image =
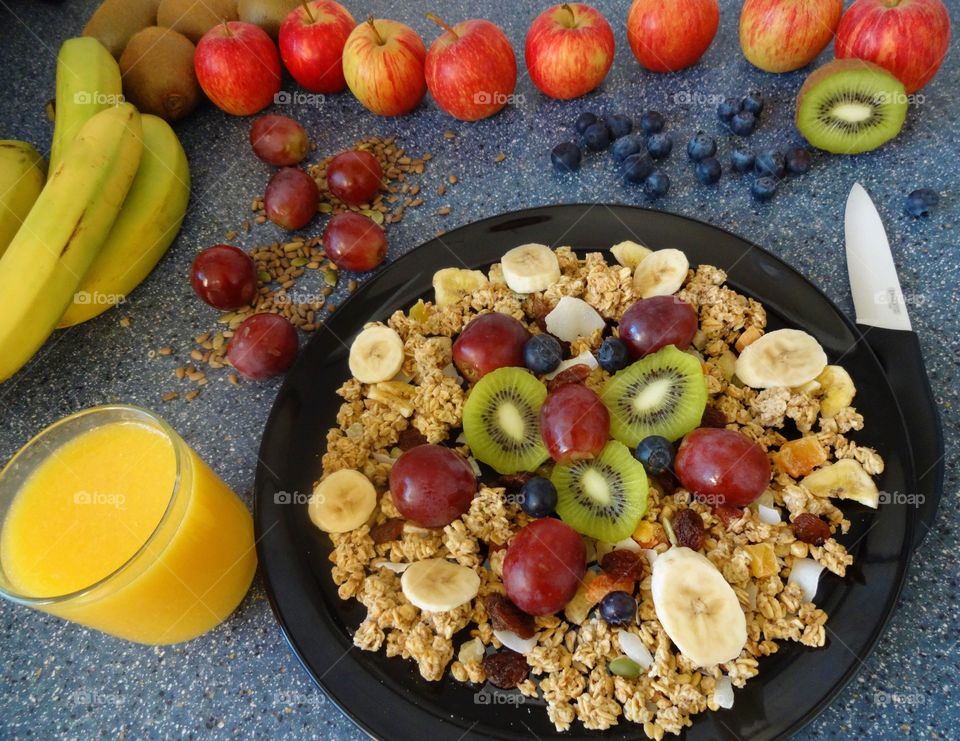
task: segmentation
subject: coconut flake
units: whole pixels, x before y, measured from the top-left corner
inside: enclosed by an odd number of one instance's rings
[[[506,647],[520,654],[528,654],[537,644],[537,634],[529,639],[522,639],[515,633],[511,631],[499,630],[493,630],[494,636]]]
[[[621,629],[618,634],[620,646],[626,656],[639,665],[642,671],[648,670],[653,664],[654,659],[649,649],[645,646],[640,637],[633,633]]]
[[[595,309],[584,300],[569,296],[563,296],[551,312],[546,315],[545,322],[547,331],[562,341],[572,342],[582,337],[590,337],[596,330],[605,328],[605,321]]]
[[[380,463],[391,465],[395,463],[395,459],[384,453],[380,452],[374,452],[371,457],[376,461]]]
[[[406,534],[425,535],[429,535],[432,531],[429,529],[421,527],[410,522],[406,521],[403,526],[403,532]]]
[[[748,603],[751,610],[756,612],[757,606],[757,601],[759,589],[755,581],[750,581],[745,588],[748,598]]]
[[[480,477],[482,474],[479,464],[474,457],[469,457],[467,460],[471,467],[476,477]]]
[[[463,643],[458,653],[458,660],[462,663],[478,662],[481,661],[485,653],[483,645],[479,638],[474,638]]]
[[[641,549],[641,553],[645,556],[649,564],[652,568],[659,555],[655,549]]]
[[[555,370],[545,375],[544,378],[549,380],[565,370],[576,365],[584,364],[593,369],[598,367],[598,362],[591,352],[585,351],[573,358],[561,362]]]
[[[407,563],[397,563],[385,560],[377,560],[370,564],[378,568],[384,568],[401,575],[411,564]]]
[[[813,559],[807,558],[802,558],[794,561],[788,580],[788,584],[799,584],[802,590],[804,600],[812,603],[817,591],[819,578],[825,567]]]
[[[725,709],[732,708],[734,703],[734,694],[732,682],[729,676],[721,676],[716,682],[714,692],[714,698],[718,706]]]
[[[758,504],[758,518],[763,524],[773,525],[781,523],[782,519],[779,510],[775,508],[767,506],[763,504]]]
[[[461,381],[463,380],[453,363],[448,363],[441,371],[442,375]]]

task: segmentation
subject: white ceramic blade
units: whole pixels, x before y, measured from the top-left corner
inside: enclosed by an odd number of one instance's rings
[[[857,323],[882,328],[911,331],[911,325],[887,238],[881,219],[868,193],[859,183],[855,183],[849,193],[845,213],[845,240],[848,271]]]

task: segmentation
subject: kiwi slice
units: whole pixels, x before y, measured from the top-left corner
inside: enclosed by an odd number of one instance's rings
[[[805,81],[798,94],[796,109],[796,127],[813,146],[829,152],[851,154],[873,150],[897,135],[902,128],[907,113],[908,99],[903,84],[895,77],[878,65],[859,59],[842,59],[829,62],[816,70]]]
[[[631,535],[647,508],[648,482],[643,465],[637,461],[626,446],[614,440],[608,442],[596,458],[579,460],[555,467],[551,479],[558,492],[557,512],[562,520],[579,532],[607,543],[615,543]]]
[[[547,387],[528,371],[514,367],[504,367],[484,375],[469,394],[463,410],[463,426],[466,442],[477,459],[489,465],[502,475],[525,471],[533,471],[549,457],[542,440],[539,421],[540,409],[547,395]]]
[[[611,416],[611,436],[632,448],[649,435],[660,435],[672,441],[687,433],[700,423],[707,401],[706,383],[700,361],[694,356],[669,345],[643,358],[615,374],[604,387],[601,397]]]

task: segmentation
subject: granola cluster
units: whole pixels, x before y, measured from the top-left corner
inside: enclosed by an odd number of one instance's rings
[[[678,295],[696,308],[700,327],[693,344],[702,357],[710,397],[703,424],[740,430],[769,453],[774,475],[762,503],[784,515],[776,522],[762,516],[757,506],[723,513],[683,491],[652,480],[643,526],[651,539],[642,545],[660,554],[671,548],[670,522],[679,510],[692,509],[704,522],[703,552],[733,588],[746,615],[748,641],[739,658],[721,665],[698,667],[677,651],[657,619],[651,594],[651,564],[642,558],[636,625],[612,629],[594,610],[569,608],[563,615],[536,618],[536,646],[525,655],[530,675],[516,687],[520,693],[545,700],[549,717],[560,732],[578,721],[587,729],[604,730],[624,720],[641,724],[649,739],[682,732],[696,713],[718,709],[717,687],[720,680],[739,687],[759,672],[758,659],[777,652],[785,640],[813,647],[824,646],[827,615],[804,597],[800,586],[787,580],[797,559],[812,559],[841,577],[853,559],[832,535],[846,533],[850,523],[829,498],[815,495],[784,467],[779,451],[792,439],[803,438],[823,463],[853,458],[870,474],[881,473],[884,463],[876,451],[856,444],[846,436],[863,427],[863,418],[852,406],[821,415],[822,390],[812,383],[803,388],[749,389],[734,379],[735,353],[762,335],[767,321],[763,306],[725,286],[726,274],[716,267],[702,265],[690,272]],[[323,464],[325,475],[346,467],[364,472],[378,489],[379,505],[371,523],[346,534],[333,534],[332,575],[342,599],[357,599],[368,611],[353,637],[356,647],[416,661],[423,678],[437,682],[448,674],[461,683],[485,683],[484,656],[501,648],[485,604],[489,595],[505,593],[501,578],[506,543],[530,519],[501,486],[482,486],[467,513],[442,529],[426,529],[401,521],[387,488],[391,463],[412,445],[456,439],[461,453],[471,454],[458,436],[466,392],[451,362],[451,341],[473,316],[490,311],[505,312],[524,322],[533,333],[542,331],[542,318],[564,295],[582,298],[613,323],[635,299],[630,268],[609,264],[600,252],[579,258],[570,248],[559,248],[561,279],[546,291],[521,298],[508,289],[497,264],[489,270],[489,284],[450,307],[421,302],[387,320],[404,341],[406,359],[399,379],[367,386],[351,378],[337,391],[343,399],[336,426],[328,432]],[[406,600],[400,586],[399,565],[438,556],[475,569],[480,577],[479,595],[469,603],[446,613],[425,613]],[[653,657],[652,665],[635,679],[612,675],[607,664],[624,653],[618,637],[622,629],[636,634]],[[818,546],[798,538],[791,522],[804,513],[820,516],[832,534]],[[610,376],[597,367],[585,382],[598,391]],[[599,346],[600,332],[578,342],[572,354]],[[592,566],[584,582],[596,575]]]

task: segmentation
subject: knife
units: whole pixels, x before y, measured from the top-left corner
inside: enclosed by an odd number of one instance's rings
[[[864,340],[876,354],[895,393],[906,427],[916,478],[923,498],[918,508],[920,525],[914,532],[914,545],[918,547],[935,520],[938,503],[943,489],[944,467],[944,441],[936,404],[924,365],[917,335],[913,332],[907,309],[907,301],[901,289],[886,233],[879,214],[868,193],[859,183],[855,183],[848,196],[845,213],[846,256],[857,326]]]

